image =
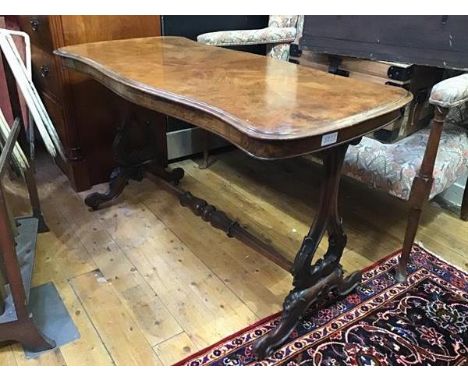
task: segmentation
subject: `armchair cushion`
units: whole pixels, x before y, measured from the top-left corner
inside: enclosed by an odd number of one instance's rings
[[[197,41],[208,45],[225,46],[256,45],[261,44],[270,44],[291,43],[296,37],[296,27],[290,27],[281,28],[276,27],[268,27],[263,29],[251,30],[245,30],[225,31],[206,33],[198,36]]]
[[[432,104],[447,108],[458,106],[468,101],[468,74],[464,74],[458,76],[447,79],[435,85],[432,89],[430,98],[429,102]]]
[[[403,200],[408,200],[413,180],[419,170],[426,146],[430,129],[425,128],[402,140],[391,144],[385,144],[367,137],[363,137],[361,143],[355,146],[350,146],[346,155],[343,169],[343,173],[368,185],[373,188],[383,190]],[[444,191],[460,177],[468,173],[468,134],[466,129],[450,122],[446,122],[441,138],[434,170],[434,178],[430,198]]]

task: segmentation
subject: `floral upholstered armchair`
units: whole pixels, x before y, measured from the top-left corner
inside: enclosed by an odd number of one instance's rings
[[[384,190],[390,194],[404,200],[409,200],[413,181],[421,166],[429,139],[431,128],[427,127],[395,143],[385,144],[364,136],[361,143],[355,146],[350,146],[347,153],[343,169],[345,174],[362,182],[373,188]],[[444,120],[444,124],[438,144],[438,149],[433,171],[433,180],[428,197],[430,199],[446,190],[458,179],[468,173],[468,110],[466,106],[468,102],[468,73],[442,81],[434,86],[431,93],[430,103],[437,107],[445,108],[450,111]],[[468,219],[468,197],[464,197],[462,205],[462,218]]]
[[[226,47],[231,46],[260,45],[267,44],[267,56],[286,61],[289,61],[290,49],[292,43],[298,44],[300,37],[301,39],[304,20],[304,16],[299,15],[275,16],[270,16],[268,27],[262,29],[252,30],[240,30],[213,32],[200,35],[197,38],[198,42],[209,45],[222,46]]]
[[[442,81],[433,87],[429,101],[435,108],[435,115],[431,126],[393,144],[383,144],[366,137],[358,145],[350,147],[345,158],[344,173],[367,184],[371,187],[384,190],[391,194],[409,202],[409,215],[397,275],[398,281],[405,281],[407,273],[407,265],[425,202],[446,189],[462,176],[468,174],[468,126],[466,117],[468,101],[468,73]],[[461,218],[468,221],[468,183],[467,181],[461,206]],[[456,120],[454,112],[461,111],[462,117]]]

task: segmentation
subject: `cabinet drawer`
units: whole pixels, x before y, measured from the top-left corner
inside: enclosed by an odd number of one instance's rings
[[[46,92],[57,99],[61,99],[61,90],[58,67],[57,68],[54,56],[36,47],[33,47],[32,52],[32,71],[33,81],[37,88],[43,92]]]
[[[19,21],[21,29],[29,35],[31,40],[31,45],[36,46],[47,52],[52,53],[53,51],[53,45],[49,23],[49,16],[20,16]]]

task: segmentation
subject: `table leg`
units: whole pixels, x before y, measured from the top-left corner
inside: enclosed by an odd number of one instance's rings
[[[199,166],[200,169],[207,169],[209,166],[209,151],[210,133],[204,130],[202,130],[201,135],[202,133],[203,145],[203,160],[201,164]]]
[[[324,153],[324,177],[322,184],[319,210],[307,235],[304,239],[295,259],[292,271],[293,278],[293,288],[284,301],[282,317],[277,327],[254,344],[253,350],[257,358],[261,359],[269,355],[285,341],[291,333],[302,316],[308,308],[316,308],[348,293],[357,286],[361,279],[361,272],[356,272],[344,278],[340,260],[347,240],[342,227],[342,222],[339,216],[337,204],[341,170],[344,158],[348,145],[342,145],[335,148],[331,148]],[[312,260],[325,231],[328,231],[329,243],[328,249],[324,257],[312,264]]]
[[[103,193],[96,192],[88,195],[85,199],[85,204],[96,211],[102,204],[116,199],[123,191],[130,179],[141,181],[146,170],[150,171],[167,180],[176,183],[184,176],[183,171],[180,169],[169,171],[162,167],[158,162],[157,153],[155,149],[158,146],[155,140],[151,125],[146,125],[147,135],[147,144],[142,149],[136,150],[131,147],[131,135],[132,125],[142,123],[133,112],[132,114],[127,108],[122,123],[118,129],[113,144],[113,150],[115,159],[118,165],[111,173],[107,191]]]
[[[122,193],[130,178],[137,179],[136,175],[138,172],[138,168],[135,168],[133,173],[129,167],[119,166],[112,171],[108,185],[108,190],[103,193],[95,192],[88,195],[85,199],[85,204],[94,210],[97,210],[100,206],[102,204],[115,199]]]

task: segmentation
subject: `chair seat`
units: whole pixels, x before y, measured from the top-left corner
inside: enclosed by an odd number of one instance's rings
[[[225,31],[206,33],[198,36],[197,41],[208,45],[223,46],[232,46],[251,45],[266,44],[289,43],[293,42],[296,37],[296,28],[292,27],[268,27],[263,29],[251,30],[243,30]]]
[[[347,175],[366,184],[370,187],[382,190],[404,200],[409,199],[412,184],[421,164],[430,130],[429,128],[425,128],[400,141],[390,144],[385,144],[365,136],[359,145],[349,147],[343,168],[343,174]],[[434,170],[434,181],[430,195],[430,199],[447,189],[460,177],[468,173],[468,130],[464,127],[447,122],[443,130]]]

